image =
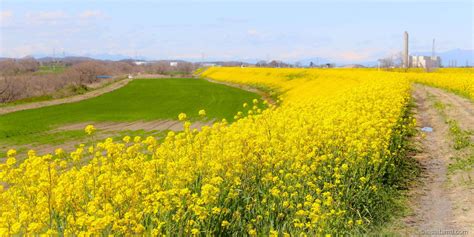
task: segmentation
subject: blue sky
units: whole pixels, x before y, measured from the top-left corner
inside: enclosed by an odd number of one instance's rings
[[[183,0],[145,1],[128,1],[108,0],[102,1],[0,0],[0,56],[15,57],[38,54],[51,55],[54,49],[58,55],[64,52],[68,55],[120,54],[134,57],[143,56],[152,59],[220,59],[224,60],[261,59],[276,59],[290,61],[316,57],[345,62],[356,62],[369,61],[401,50],[403,30],[410,32],[410,51],[431,51],[432,38],[436,38],[438,52],[457,48],[474,49],[473,17],[474,7],[470,0],[438,1],[379,1],[282,1],[259,0],[249,1],[187,1]]]

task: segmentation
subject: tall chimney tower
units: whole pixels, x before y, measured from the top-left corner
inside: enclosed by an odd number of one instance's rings
[[[404,35],[404,44],[403,61],[403,67],[405,68],[409,68],[409,61],[408,40],[408,34],[405,30]]]

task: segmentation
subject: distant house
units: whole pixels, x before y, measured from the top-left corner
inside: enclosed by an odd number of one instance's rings
[[[136,65],[144,65],[148,63],[145,61],[134,61],[133,63]]]
[[[177,67],[178,66],[178,62],[171,62],[169,63],[171,67]]]
[[[205,67],[213,67],[218,65],[215,63],[202,63],[202,66]]]

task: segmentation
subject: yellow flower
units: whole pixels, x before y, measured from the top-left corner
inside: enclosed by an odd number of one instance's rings
[[[192,235],[198,235],[200,232],[200,230],[196,228],[193,228],[191,231]]]
[[[92,125],[87,125],[84,130],[87,135],[92,135],[96,130],[96,128]]]
[[[184,121],[187,117],[188,116],[184,113],[180,113],[178,116],[179,121]]]
[[[12,157],[16,156],[17,152],[17,151],[13,149],[9,149],[7,152],[7,157]]]
[[[33,150],[28,150],[27,155],[29,156],[27,157],[32,157],[36,156],[36,152]]]
[[[141,141],[141,137],[139,136],[135,136],[134,138],[134,142],[137,143],[139,143]]]
[[[225,220],[223,222],[222,220],[221,226],[224,228],[228,228],[226,227],[230,226],[230,222],[229,222]]]
[[[59,148],[55,149],[55,155],[60,156],[62,156],[64,154],[64,150],[62,148]]]
[[[198,114],[200,114],[198,115],[202,117],[206,116],[206,111],[202,109],[203,110],[199,110]]]
[[[16,159],[14,157],[10,157],[8,158],[7,159],[6,164],[9,166],[11,166],[15,164],[16,163]]]
[[[221,212],[221,208],[215,207],[212,208],[212,213],[215,214],[219,214]]]
[[[109,138],[97,143],[77,146],[76,150],[64,157],[38,156],[32,153],[17,165],[15,152],[7,152],[6,163],[0,163],[0,182],[7,184],[0,193],[0,235],[20,235],[27,230],[30,235],[48,234],[50,209],[56,210],[57,218],[68,222],[61,231],[66,235],[97,235],[101,233],[128,236],[146,233],[157,235],[180,229],[183,235],[216,235],[225,233],[217,230],[239,231],[233,227],[243,228],[247,235],[294,235],[323,236],[336,230],[351,229],[356,225],[370,225],[372,219],[348,220],[360,212],[371,212],[380,205],[362,205],[349,198],[360,192],[365,183],[375,195],[387,191],[382,179],[387,175],[397,175],[402,167],[396,166],[400,152],[394,141],[400,141],[416,124],[408,115],[411,78],[446,78],[435,73],[423,74],[380,72],[372,69],[348,70],[244,68],[209,68],[203,75],[218,81],[261,86],[271,89],[270,94],[278,93],[277,105],[269,99],[267,109],[259,110],[258,101],[250,103],[249,113],[237,112],[238,121],[217,120],[213,125],[192,131],[184,113],[177,116],[183,122],[184,131],[169,132],[165,139],[145,138],[125,136],[120,142]],[[366,171],[363,178],[351,179],[348,174],[358,174],[361,170]],[[367,210],[358,210],[359,206],[366,206]]]
[[[122,141],[123,139],[123,142],[128,143],[130,142],[131,138],[130,136],[127,136],[123,137]]]

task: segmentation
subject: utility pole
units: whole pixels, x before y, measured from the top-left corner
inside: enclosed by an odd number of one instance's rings
[[[409,68],[409,50],[408,33],[406,30],[404,33],[404,53],[403,62],[404,68]]]
[[[56,61],[55,63],[56,59],[55,52],[55,48],[53,48],[53,61],[52,62],[53,66],[52,64],[53,72],[55,71],[55,67]]]

